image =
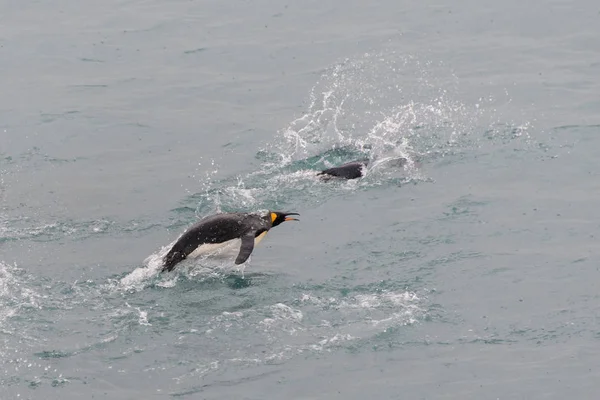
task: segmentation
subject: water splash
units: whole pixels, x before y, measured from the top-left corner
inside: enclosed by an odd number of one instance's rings
[[[31,278],[22,270],[15,266],[9,266],[0,261],[0,329],[6,332],[11,330],[10,325],[6,323],[11,317],[26,309],[32,308],[36,309],[41,307],[40,302],[42,296],[28,286],[27,283]]]
[[[159,274],[163,266],[162,260],[176,241],[174,241],[166,246],[161,247],[161,249],[147,257],[144,261],[143,266],[137,268],[119,280],[114,287],[126,291],[134,291],[141,290],[149,285],[153,283],[153,279]],[[170,285],[169,281],[163,281],[163,285],[169,286]],[[172,281],[171,284],[175,284]]]
[[[482,131],[490,131],[488,122],[483,122],[483,111],[479,104],[466,104],[457,99],[458,79],[442,64],[422,61],[415,57],[392,53],[366,54],[356,59],[347,59],[325,71],[310,91],[308,107],[304,113],[278,132],[277,136],[257,152],[256,157],[261,163],[259,168],[244,175],[217,180],[213,176],[203,183],[203,190],[184,199],[184,207],[196,209],[196,215],[218,211],[244,211],[256,208],[282,208],[311,206],[348,191],[386,185],[399,185],[429,181],[421,166],[437,158],[452,156],[475,146]],[[364,177],[355,182],[324,182],[316,177],[316,172],[346,162],[365,158],[371,161]]]
[[[177,265],[175,273],[161,273],[163,266],[163,258],[179,238],[178,238],[146,258],[141,266],[137,268],[111,285],[113,290],[127,292],[133,292],[142,290],[148,287],[154,286],[166,288],[175,286],[179,279],[192,279],[197,282],[201,282],[209,280],[222,280],[231,273],[238,274],[243,277],[246,263],[237,266],[233,264],[237,250],[229,248],[223,248],[196,258],[182,261]],[[235,250],[235,255],[231,252]]]
[[[200,180],[201,189],[182,200],[182,205],[174,210],[181,222],[178,228],[189,224],[189,216],[201,217],[216,212],[246,212],[261,209],[300,211],[304,208],[316,206],[333,198],[350,192],[384,186],[400,186],[410,183],[431,182],[426,169],[440,159],[450,160],[471,153],[483,143],[493,139],[510,140],[527,137],[527,126],[521,125],[517,128],[509,124],[497,124],[498,117],[489,118],[489,105],[495,100],[489,96],[483,96],[474,103],[468,104],[460,100],[458,78],[442,63],[435,63],[391,52],[364,55],[355,59],[347,59],[326,70],[310,91],[307,109],[300,117],[294,119],[255,154],[260,163],[258,168],[245,174],[217,179],[218,167],[212,159],[204,180]],[[358,159],[370,160],[364,177],[350,181],[334,179],[326,182],[317,177],[317,171]]]

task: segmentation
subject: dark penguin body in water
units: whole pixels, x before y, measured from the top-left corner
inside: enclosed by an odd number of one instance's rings
[[[192,258],[201,254],[206,254],[238,241],[240,245],[235,264],[242,264],[250,257],[256,243],[257,245],[269,230],[285,221],[298,220],[288,216],[300,214],[295,213],[269,212],[264,215],[249,213],[222,213],[204,218],[193,225],[180,237],[163,259],[163,271],[172,271],[177,264],[188,257]]]
[[[370,160],[365,159],[365,160],[352,161],[337,167],[333,167],[322,171],[316,175],[320,176],[325,179],[330,179],[333,177],[341,178],[350,180],[351,179],[356,179],[364,176],[365,170]]]
[[[358,160],[346,163],[337,167],[333,167],[322,171],[316,175],[325,180],[328,180],[334,178],[338,178],[350,180],[360,178],[364,176],[371,160],[366,159]],[[396,167],[403,167],[408,161],[406,158],[397,158],[393,164]]]

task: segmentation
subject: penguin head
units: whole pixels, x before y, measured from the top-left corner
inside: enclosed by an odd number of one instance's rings
[[[274,227],[280,224],[285,221],[300,221],[297,219],[289,216],[292,215],[300,215],[297,213],[290,212],[292,213],[281,212],[271,211],[269,215],[270,215],[271,221],[271,226]]]

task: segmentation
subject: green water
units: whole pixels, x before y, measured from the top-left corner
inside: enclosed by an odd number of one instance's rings
[[[225,3],[112,1],[90,5],[72,1],[1,4],[0,49],[4,97],[0,98],[0,399],[165,398],[208,399],[437,399],[594,398],[598,373],[597,216],[599,193],[597,153],[600,147],[597,59],[598,9],[594,2],[467,3],[450,6],[428,3],[335,1],[288,4],[271,1]],[[160,274],[159,259],[180,234],[199,218],[220,211],[253,211],[261,209],[297,211],[302,221],[274,227],[242,267],[206,259],[184,262],[172,273]],[[322,182],[316,171],[366,156],[372,161],[364,179]]]

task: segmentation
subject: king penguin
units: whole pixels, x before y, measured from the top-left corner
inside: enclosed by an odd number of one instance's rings
[[[371,163],[371,169],[382,162],[372,162],[368,159],[363,159],[346,163],[336,167],[334,167],[320,171],[317,175],[326,181],[327,181],[333,178],[339,178],[349,180],[360,178],[366,175],[367,167]],[[396,167],[403,167],[409,162],[406,158],[402,157],[398,158],[385,159],[386,164]]]
[[[172,271],[175,266],[184,259],[196,257],[200,255],[212,252],[238,241],[240,246],[235,265],[243,264],[250,256],[254,248],[264,237],[269,230],[285,221],[299,221],[291,216],[299,213],[270,211],[264,214],[256,213],[222,213],[206,217],[193,225],[180,237],[163,259],[163,271]]]
[[[317,175],[322,177],[323,179],[328,180],[333,177],[342,178],[349,180],[359,178],[365,175],[365,170],[369,162],[368,158],[363,160],[353,161],[337,167],[326,169],[318,173]]]

